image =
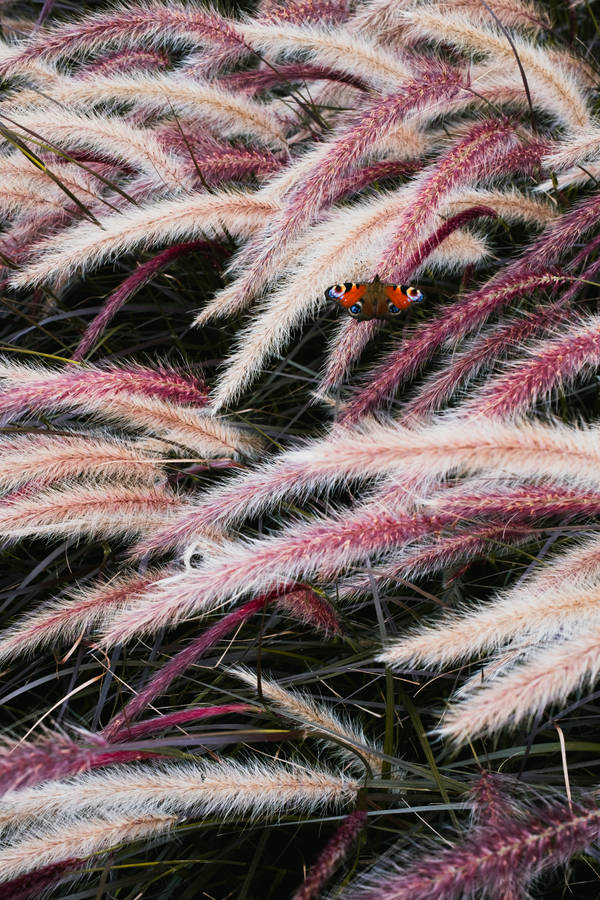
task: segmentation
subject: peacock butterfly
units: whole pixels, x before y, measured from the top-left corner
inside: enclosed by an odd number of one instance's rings
[[[411,286],[407,287],[393,284],[385,284],[381,282],[377,274],[373,282],[365,283],[346,283],[333,285],[324,292],[327,300],[335,302],[348,312],[350,316],[360,321],[375,319],[389,320],[394,318],[413,303],[423,301],[423,294],[418,288]]]

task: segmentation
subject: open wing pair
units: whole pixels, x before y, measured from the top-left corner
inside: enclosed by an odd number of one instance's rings
[[[413,303],[423,301],[423,293],[416,287],[381,283],[377,275],[372,283],[352,283],[348,282],[334,285],[328,288],[325,292],[326,299],[337,303],[354,318],[360,321],[375,319],[393,319]]]

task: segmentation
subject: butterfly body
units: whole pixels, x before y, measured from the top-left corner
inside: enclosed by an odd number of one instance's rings
[[[377,275],[373,282],[363,283],[342,283],[329,287],[325,292],[326,299],[335,302],[348,312],[350,316],[360,321],[375,319],[393,319],[414,302],[419,302],[424,298],[419,288],[382,283]]]

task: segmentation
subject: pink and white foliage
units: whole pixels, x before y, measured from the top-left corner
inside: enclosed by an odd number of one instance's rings
[[[504,372],[488,380],[464,407],[470,415],[495,416],[505,418],[522,413],[555,390],[566,387],[583,373],[596,371],[600,362],[600,321],[597,316],[591,316],[579,323],[573,320],[566,336],[559,335],[543,342],[531,343],[527,349],[527,356],[507,365]]]
[[[37,488],[79,476],[84,476],[99,479],[131,481],[152,484],[159,481],[163,465],[159,460],[158,445],[154,450],[148,441],[128,441],[95,433],[79,434],[75,433],[57,434],[25,434],[0,438],[0,488],[10,492],[29,482],[34,482]]]
[[[266,588],[281,589],[291,581],[313,577],[326,578],[334,576],[339,570],[370,555],[383,552],[391,546],[413,538],[430,528],[429,520],[423,516],[389,511],[377,501],[365,503],[350,514],[344,511],[328,517],[323,517],[305,525],[294,524],[273,537],[260,540],[229,542],[208,557],[204,564],[196,568],[190,567],[154,586],[129,607],[115,614],[114,620],[105,627],[104,643],[109,646],[116,642],[123,642],[140,633],[154,633],[161,625],[184,618],[199,610],[203,611],[251,591],[258,592]],[[193,545],[187,554],[194,554]]]
[[[123,485],[106,484],[85,486],[67,484],[59,488],[50,488],[40,491],[31,489],[28,485],[0,499],[0,542],[11,543],[28,536],[44,535],[50,537],[133,537],[163,524],[180,504],[178,497],[166,489],[156,486],[127,487]]]
[[[600,812],[593,796],[581,804],[551,803],[536,806],[527,817],[480,825],[462,841],[449,847],[429,846],[425,852],[412,861],[392,858],[353,883],[343,893],[344,900],[446,900],[477,894],[493,885],[495,890],[505,885],[510,875],[515,877],[520,890],[538,875],[567,860],[578,850],[596,842],[600,834]],[[496,894],[507,899],[515,894]]]
[[[200,42],[210,46],[226,47],[236,49],[242,37],[235,30],[234,25],[215,12],[205,12],[181,3],[163,3],[154,1],[143,6],[133,7],[125,3],[108,12],[102,12],[85,17],[69,26],[62,25],[42,31],[21,49],[19,56],[22,60],[42,58],[47,59],[58,59],[64,56],[80,56],[94,54],[113,48],[135,48],[141,46],[162,46],[175,47]]]
[[[38,608],[11,628],[5,630],[0,641],[0,658],[8,658],[19,653],[30,653],[41,647],[76,639],[112,613],[114,609],[129,602],[159,577],[155,570],[145,574],[129,573],[88,588],[81,588]]]
[[[533,311],[517,317],[488,330],[482,335],[475,338],[462,350],[454,353],[446,367],[437,371],[426,380],[416,396],[402,408],[402,418],[408,420],[412,417],[425,418],[454,396],[479,374],[489,362],[499,360],[504,353],[509,354],[515,347],[519,347],[532,337],[549,329],[558,327],[569,320],[569,310],[563,308],[564,294],[560,302],[541,305]]]
[[[206,456],[234,455],[238,453],[253,453],[260,444],[251,434],[203,412],[207,399],[203,382],[194,376],[187,376],[168,367],[147,368],[136,364],[128,367],[73,366],[63,370],[18,363],[5,359],[0,361],[0,419],[4,425],[40,412],[71,410],[124,426],[128,429],[152,434],[166,442],[151,444],[150,448],[170,452],[169,444],[189,448]]]
[[[366,756],[380,799],[403,778],[393,756],[392,669],[411,686],[416,665],[438,669],[482,658],[484,671],[457,688],[437,732],[458,744],[523,723],[598,677],[600,542],[593,535],[544,559],[536,544],[596,527],[600,506],[600,434],[597,423],[573,425],[568,399],[600,364],[597,309],[577,309],[580,298],[591,304],[598,271],[600,196],[596,183],[600,133],[593,105],[594,74],[576,49],[569,49],[546,9],[526,1],[394,0],[266,0],[237,18],[190,1],[119,4],[0,44],[2,80],[2,290],[17,292],[2,311],[38,322],[38,311],[78,316],[69,291],[79,278],[105,277],[114,263],[124,270],[69,361],[25,364],[12,342],[0,363],[0,424],[9,431],[0,438],[0,536],[3,544],[44,537],[103,547],[102,575],[16,615],[0,638],[2,666],[18,654],[44,655],[69,640],[84,655],[89,636],[101,634],[94,653],[211,613],[187,646],[158,649],[140,683],[118,683],[126,702],[99,732],[73,741],[54,730],[33,743],[7,738],[0,754],[0,783],[11,791],[0,813],[14,822],[0,850],[0,893],[45,887],[116,843],[155,837],[192,815],[266,817],[352,808],[372,789],[334,769],[314,768],[303,759],[241,763],[230,760],[134,768],[129,763],[149,753],[127,744],[227,713],[256,716],[263,698],[306,731],[324,732]],[[479,813],[493,792],[486,779],[472,802],[481,807],[464,839],[340,889],[343,897],[448,899],[496,888],[504,900],[514,900],[535,876],[598,839],[598,808],[589,798],[527,809],[495,802],[489,821]],[[159,363],[79,364],[126,301],[172,262],[193,272],[203,250],[212,252],[220,289],[188,318],[201,328],[227,316],[223,369],[207,358],[209,379]],[[234,670],[259,696],[252,705],[223,694],[180,709],[172,692],[201,671],[204,692],[231,645],[259,632],[259,653],[274,646],[272,622],[285,634],[292,618],[296,643],[304,626],[353,649],[344,678],[385,673],[387,697],[364,707],[357,691],[352,716],[334,716],[306,690],[289,689],[250,670]],[[273,360],[323,314],[313,336],[323,349],[323,378],[303,398],[324,404],[321,428],[294,444],[270,417],[268,385],[278,378]],[[421,285],[426,301],[388,328],[377,322],[332,321],[323,290],[337,282],[372,279]],[[460,605],[403,631],[403,598],[390,604],[387,591],[438,574]],[[473,561],[521,551],[529,562],[527,576],[486,598],[469,599],[462,575]],[[296,897],[316,897],[367,819],[361,804],[323,849]],[[152,553],[184,557],[158,567],[120,570],[116,549],[132,539],[128,564]],[[564,420],[535,418],[535,403],[565,394]],[[414,380],[397,420],[380,411]],[[458,793],[458,769],[424,788]],[[211,463],[246,471],[212,483]],[[366,712],[380,731],[367,741],[357,711]],[[174,707],[136,722],[159,696]],[[448,602],[415,583],[421,601]],[[236,421],[214,413],[244,403]],[[348,388],[342,384],[355,365],[364,369]],[[425,768],[406,762],[412,778],[421,779]],[[63,778],[110,764],[101,774]],[[251,726],[247,738],[275,732]],[[240,312],[247,316],[230,342]],[[463,275],[457,297],[452,275]]]
[[[168,812],[178,815],[193,814],[207,816],[215,813],[228,817],[243,813],[256,818],[276,816],[286,809],[312,811],[327,808],[342,808],[352,804],[360,785],[355,778],[314,767],[288,766],[280,762],[210,762],[162,764],[161,768],[134,766],[115,772],[93,773],[5,795],[0,801],[1,815],[6,823],[8,818],[42,820],[60,812],[67,820],[92,809],[103,813]],[[4,873],[4,860],[0,854],[0,878]]]

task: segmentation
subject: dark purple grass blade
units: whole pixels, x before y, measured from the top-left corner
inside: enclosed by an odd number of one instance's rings
[[[171,684],[176,679],[202,656],[204,652],[219,641],[232,630],[263,608],[268,601],[273,598],[273,594],[261,594],[227,615],[203,633],[177,654],[152,677],[147,685],[126,704],[122,711],[115,716],[102,732],[104,739],[111,742],[117,739],[126,739],[128,724],[134,719],[158,696],[165,692]]]
[[[349,84],[363,90],[367,89],[365,84],[359,79],[345,72],[323,66],[312,65],[308,63],[293,63],[289,64],[278,64],[276,68],[269,68],[252,71],[242,71],[225,75],[220,81],[227,89],[234,91],[242,91],[248,94],[254,94],[269,90],[276,85],[283,85],[291,83],[318,80],[329,80]]]
[[[35,34],[39,28],[50,14],[55,4],[55,0],[44,0],[43,5],[35,25],[34,29],[33,34]]]
[[[109,297],[106,301],[102,310],[90,323],[72,357],[75,361],[83,359],[124,303],[157,274],[163,270],[173,261],[190,253],[205,250],[210,250],[212,245],[206,241],[193,241],[174,245],[162,251],[151,259],[139,265]]]
[[[492,208],[481,205],[469,208],[449,218],[424,242],[420,245],[402,266],[403,280],[407,277],[407,272],[412,274],[443,241],[456,230],[476,219],[482,217],[497,218],[497,214]]]
[[[145,736],[177,726],[232,713],[239,713],[255,711],[256,707],[248,704],[237,703],[182,710],[155,717],[135,724],[128,724],[114,736],[114,742],[127,741],[132,741]]]

